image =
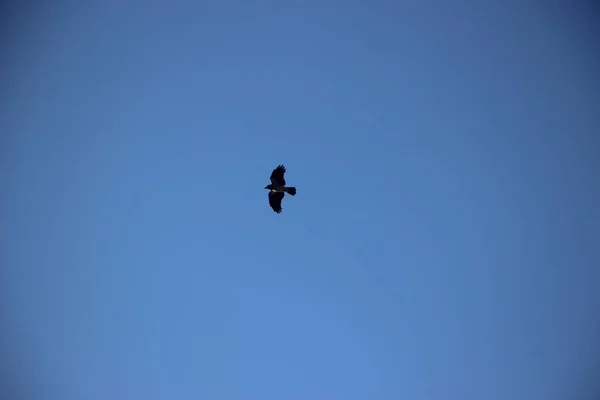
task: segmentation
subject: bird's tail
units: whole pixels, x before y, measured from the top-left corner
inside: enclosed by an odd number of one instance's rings
[[[295,187],[286,187],[285,189],[285,193],[286,192],[292,196],[295,196],[297,191]]]

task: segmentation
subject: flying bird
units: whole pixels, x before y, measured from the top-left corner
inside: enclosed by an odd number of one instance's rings
[[[286,192],[292,196],[296,195],[296,187],[285,187],[286,183],[284,176],[286,169],[284,165],[278,165],[272,172],[270,178],[271,184],[267,185],[264,189],[269,189],[268,197],[271,208],[278,214],[282,212],[281,202],[284,197]]]

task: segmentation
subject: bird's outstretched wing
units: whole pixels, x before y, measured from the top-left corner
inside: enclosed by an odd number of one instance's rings
[[[282,206],[281,208],[282,199],[284,198],[285,194],[284,192],[269,192],[268,196],[269,202],[269,204],[274,211],[278,214],[282,212]]]
[[[273,185],[281,186],[279,187],[285,186],[286,182],[284,178],[284,175],[286,171],[286,169],[284,165],[278,165],[272,172],[270,179]]]

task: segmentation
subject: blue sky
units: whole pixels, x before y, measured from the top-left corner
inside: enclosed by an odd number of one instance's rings
[[[600,193],[598,187],[600,112],[598,8],[564,1],[541,6],[478,2],[272,2],[248,1],[179,3],[106,1],[72,6],[5,7],[0,118],[1,129],[2,337],[4,391],[33,398],[90,400],[123,399],[377,399],[514,400],[584,398],[593,392],[598,373]],[[281,216],[269,209],[265,187],[273,167],[285,163],[288,183],[299,188],[296,197],[285,197]]]

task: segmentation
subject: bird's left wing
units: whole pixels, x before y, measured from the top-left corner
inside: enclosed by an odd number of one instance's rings
[[[279,186],[285,186],[286,182],[284,178],[284,175],[286,171],[286,169],[284,165],[278,165],[272,172],[270,179],[272,183],[273,184]]]

